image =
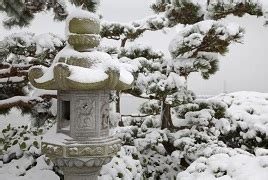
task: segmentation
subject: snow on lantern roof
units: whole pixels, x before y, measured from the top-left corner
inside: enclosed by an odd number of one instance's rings
[[[34,86],[41,89],[56,90],[99,90],[103,89],[118,90],[122,90],[130,88],[134,79],[131,72],[132,68],[127,64],[122,63],[115,59],[105,52],[101,52],[96,49],[100,42],[100,22],[96,15],[79,9],[72,13],[67,17],[66,34],[68,41],[67,46],[59,52],[55,58],[51,67],[47,68],[40,66],[35,66],[30,69],[29,74],[29,80]]]

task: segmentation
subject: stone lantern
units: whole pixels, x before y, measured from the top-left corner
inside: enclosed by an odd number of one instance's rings
[[[58,113],[56,130],[53,129],[44,136],[42,144],[42,152],[48,156],[63,172],[66,180],[96,180],[102,165],[108,163],[111,159],[120,149],[120,140],[114,137],[109,135],[109,96],[110,90],[122,90],[130,88],[133,81],[133,75],[127,70],[131,69],[125,64],[121,63],[116,59],[111,58],[107,53],[101,52],[96,49],[100,41],[100,21],[95,15],[79,9],[68,16],[67,19],[66,35],[68,40],[67,46],[57,54],[50,68],[45,68],[37,65],[29,70],[29,79],[33,86],[40,89],[53,90],[57,90],[58,96]]]

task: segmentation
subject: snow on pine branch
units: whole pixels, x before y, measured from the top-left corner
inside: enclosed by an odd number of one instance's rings
[[[247,13],[251,15],[262,16],[267,10],[267,4],[266,0],[251,0],[247,1],[243,0],[231,0],[233,1],[227,0],[152,0],[151,8],[157,13],[165,12],[166,16],[169,20],[175,24],[179,22],[184,22],[179,18],[186,14],[192,16],[185,16],[188,22],[182,24],[191,24],[207,19],[212,19],[216,20],[224,18],[228,15],[232,14],[240,17]],[[193,13],[188,13],[191,11]]]
[[[185,58],[189,58],[196,57],[201,52],[205,52],[218,53],[222,55],[227,52],[229,44],[232,42],[240,42],[244,31],[239,26],[234,24],[230,24],[226,25],[222,23],[215,21],[210,20],[206,21],[202,21],[193,25],[190,25],[180,31],[171,42],[169,46],[169,50],[173,58],[180,57]]]
[[[208,79],[210,75],[214,74],[218,71],[219,61],[219,55],[224,55],[228,50],[229,45],[233,42],[241,42],[244,32],[238,25],[232,24],[226,24],[212,20],[208,20],[206,21],[202,21],[193,25],[189,25],[182,29],[174,38],[170,43],[169,50],[172,56],[176,60],[170,61],[170,67],[177,73],[181,75],[186,77],[192,72],[200,72],[204,79]]]
[[[32,107],[37,104],[43,102],[45,97],[56,97],[56,92],[54,91],[36,90],[35,90],[32,95],[24,96],[16,96],[6,99],[0,100],[0,109],[6,109],[17,106],[22,107]]]
[[[134,43],[129,46],[122,48],[121,49],[119,54],[119,58],[124,57],[131,58],[129,59],[134,59],[142,57],[148,59],[159,59],[163,58],[164,54],[164,53],[159,50],[156,50],[152,49],[152,47],[148,45],[137,43],[139,44]]]
[[[102,22],[102,26],[101,35],[106,38],[118,40],[133,40],[141,36],[146,30],[153,31],[160,30],[167,27],[173,27],[179,24],[194,24],[198,22],[210,19],[215,20],[219,19],[224,18],[228,15],[232,14],[240,17],[247,13],[251,15],[262,16],[267,12],[267,2],[264,0],[260,1],[256,0],[247,1],[243,0],[235,0],[233,1],[225,0],[162,0],[152,0],[151,7],[156,14],[143,19],[124,24],[116,22]]]
[[[0,90],[4,95],[6,91],[9,92],[14,91],[14,88],[20,88],[25,87],[28,83],[28,71],[30,67],[34,64],[36,65],[41,64],[46,66],[50,65],[52,60],[58,52],[60,50],[65,46],[65,41],[61,38],[55,35],[50,33],[46,34],[35,35],[34,33],[22,32],[24,33],[14,33],[4,38],[0,43],[0,82],[2,89]],[[18,92],[14,93],[18,95]]]
[[[65,46],[65,43],[63,39],[51,33],[45,34],[36,35],[33,33],[24,32],[22,33],[14,33],[4,38],[0,43],[0,58],[2,61],[6,59],[10,54],[21,55],[22,55],[26,57],[36,57],[40,56],[44,53],[46,58],[50,58],[48,59],[54,58],[55,54]]]
[[[160,15],[154,15],[143,19],[128,23],[110,22],[106,21],[102,21],[101,24],[101,36],[109,39],[113,39],[117,40],[122,39],[128,39],[133,40],[137,38],[142,35],[145,31],[149,30],[153,30],[153,31],[157,30],[162,29],[166,26],[166,19],[164,16]]]

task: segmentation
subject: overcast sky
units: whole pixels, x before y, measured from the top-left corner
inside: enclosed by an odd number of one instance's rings
[[[237,44],[231,45],[230,51],[226,56],[221,58],[220,71],[208,80],[202,80],[199,74],[190,75],[189,87],[198,94],[217,94],[223,91],[223,85],[225,80],[226,86],[228,92],[245,90],[250,91],[268,92],[268,61],[267,57],[268,45],[268,27],[263,27],[264,19],[262,18],[257,18],[246,15],[246,16],[242,18],[228,17],[225,21],[232,23],[237,23],[246,29],[246,34],[244,40],[244,44]],[[112,21],[127,22],[144,18],[149,15],[153,14],[149,7],[149,0],[102,0],[101,5],[99,9],[105,20]],[[59,23],[53,22],[52,14],[48,13],[40,13],[35,19],[29,29],[22,29],[14,28],[11,30],[7,30],[0,26],[0,39],[13,32],[24,31],[30,31],[38,34],[50,32],[64,36],[64,23]],[[149,44],[156,49],[160,49],[168,55],[167,47],[172,38],[176,35],[176,29],[174,28],[166,31],[148,32],[136,41],[136,42]],[[3,15],[0,15],[0,20],[3,19]],[[104,43],[112,43],[109,41],[104,41]]]

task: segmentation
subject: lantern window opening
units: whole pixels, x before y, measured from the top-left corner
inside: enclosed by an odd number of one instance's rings
[[[71,114],[70,101],[64,100],[61,102],[62,106],[61,118],[61,129],[64,130],[70,130],[70,120]]]

